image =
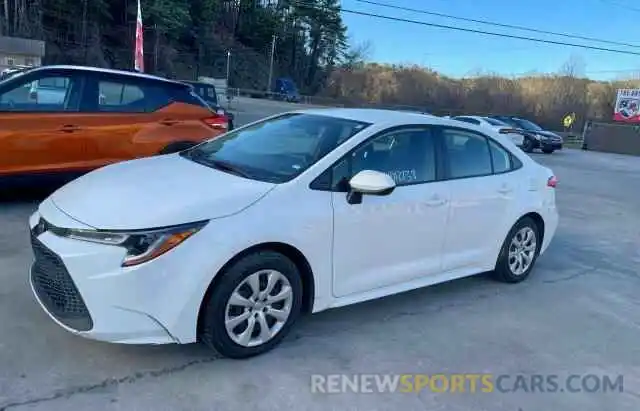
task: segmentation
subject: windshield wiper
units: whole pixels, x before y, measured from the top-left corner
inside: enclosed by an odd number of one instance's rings
[[[208,159],[207,163],[211,165],[215,168],[233,174],[246,178],[252,178],[252,176],[242,169],[232,164],[225,161],[214,159]]]

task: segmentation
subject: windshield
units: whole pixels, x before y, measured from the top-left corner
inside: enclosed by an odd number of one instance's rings
[[[536,125],[536,124],[524,119],[516,118],[518,119],[514,119],[521,127],[527,130],[536,131],[543,131],[543,130],[540,126]]]
[[[493,118],[487,117],[483,117],[483,119],[487,121],[490,124],[494,126],[508,126],[508,124],[504,122]]]
[[[362,130],[370,124],[356,121],[326,116],[300,113],[291,113],[262,121],[249,127],[241,128],[206,142],[181,153],[182,156],[203,165],[248,178],[277,183],[283,183],[294,178],[355,134]]]

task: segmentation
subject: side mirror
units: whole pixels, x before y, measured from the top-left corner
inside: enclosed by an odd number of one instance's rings
[[[396,186],[395,181],[387,174],[378,171],[370,170],[363,170],[353,176],[349,182],[350,190],[348,194],[347,199],[350,204],[359,204],[362,200],[362,195],[375,195],[382,196],[391,194]]]

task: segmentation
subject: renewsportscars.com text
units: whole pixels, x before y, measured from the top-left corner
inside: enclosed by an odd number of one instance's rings
[[[564,376],[553,374],[512,375],[508,374],[359,374],[352,375],[335,374],[316,374],[311,376],[311,393],[325,393],[329,394],[348,393],[418,393],[425,390],[437,393],[619,393],[624,392],[624,379],[622,375],[572,374]]]

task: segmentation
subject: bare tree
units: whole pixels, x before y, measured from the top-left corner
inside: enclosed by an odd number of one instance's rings
[[[584,77],[586,73],[585,74],[586,65],[583,58],[577,55],[571,55],[568,60],[564,63],[560,69],[559,73],[561,76],[574,77]]]

